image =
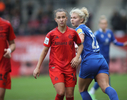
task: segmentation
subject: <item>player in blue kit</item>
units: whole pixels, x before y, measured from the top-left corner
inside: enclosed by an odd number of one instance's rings
[[[114,36],[112,31],[109,29],[107,29],[108,23],[106,17],[103,15],[102,15],[99,20],[99,25],[100,29],[95,32],[95,35],[99,45],[100,49],[100,53],[103,55],[109,65],[110,58],[109,60],[109,56],[110,44],[113,43],[117,46],[127,46],[127,42],[123,43],[119,42],[118,43]],[[95,100],[95,95],[94,95],[96,90],[100,87],[99,86],[97,82],[95,82],[94,86],[91,88],[89,92],[93,100]],[[109,80],[109,85],[110,83],[110,78]]]
[[[79,91],[83,100],[92,100],[88,92],[88,88],[93,79],[95,79],[95,81],[97,81],[103,92],[107,94],[111,100],[118,100],[118,96],[116,92],[109,84],[109,70],[108,65],[106,61],[102,55],[100,53],[100,49],[97,41],[95,36],[92,32],[85,24],[89,15],[89,14],[86,8],[83,7],[82,9],[72,9],[70,13],[71,17],[71,20],[72,26],[77,27],[76,30],[78,33],[84,46],[81,56],[81,59],[78,61],[81,62],[81,66],[79,74],[78,83]]]

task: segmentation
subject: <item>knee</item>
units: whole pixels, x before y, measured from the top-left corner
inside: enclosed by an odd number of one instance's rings
[[[71,92],[67,92],[69,93],[66,93],[66,97],[70,98],[74,96],[75,95]]]
[[[56,93],[60,95],[62,95],[60,96],[65,95],[65,91],[61,91],[63,90],[60,91]]]
[[[101,87],[101,89],[105,94],[105,89],[110,86],[108,85],[104,87]]]
[[[79,88],[79,91],[80,93],[84,91],[87,91],[87,88]]]

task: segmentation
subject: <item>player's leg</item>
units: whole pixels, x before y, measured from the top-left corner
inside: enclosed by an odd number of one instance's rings
[[[67,100],[74,100],[74,87],[66,87],[66,91],[65,89],[66,93],[65,91],[66,99]]]
[[[65,92],[65,84],[61,82],[62,83],[56,83],[54,86],[57,93],[56,98],[55,96],[55,100],[63,100]]]
[[[92,98],[92,100],[96,100],[95,92],[99,87],[99,86],[97,82],[95,82],[93,87],[90,89],[89,93]]]
[[[93,87],[90,89],[89,93],[91,94],[95,94],[95,92],[99,87],[98,83],[96,82],[95,82]]]
[[[92,80],[93,79],[89,78],[84,79],[79,77],[78,82],[79,91],[83,100],[92,100],[92,99],[88,92],[88,88],[90,84],[92,81]]]
[[[0,100],[4,100],[5,90],[7,89],[1,88],[0,89]]]
[[[54,69],[50,70],[49,68],[49,74],[52,82],[54,86],[57,93],[56,98],[55,96],[55,100],[63,100],[65,92],[65,88],[64,77],[63,73],[60,73],[62,72],[57,70],[56,72],[55,69],[53,70]]]
[[[65,79],[65,88],[66,86],[65,90],[66,100],[74,100],[74,89],[77,82],[76,69],[75,71],[67,72],[64,73]]]
[[[105,59],[102,59],[100,60],[102,63],[99,70],[97,76],[96,74],[96,79],[103,92],[105,93],[109,96],[110,100],[118,100],[118,96],[115,90],[111,87],[110,88],[109,81],[109,68],[107,63]]]
[[[110,100],[119,100],[118,97],[117,93],[116,92],[113,88],[109,86],[109,78],[108,74],[102,73],[101,73],[97,75],[96,78],[97,81],[103,92],[107,94],[109,96]]]

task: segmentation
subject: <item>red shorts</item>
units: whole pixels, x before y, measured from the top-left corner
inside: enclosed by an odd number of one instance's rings
[[[10,73],[0,73],[0,88],[11,89],[11,80]]]
[[[75,86],[77,82],[76,71],[71,72],[73,71],[69,72],[63,72],[59,71],[49,70],[49,74],[52,82],[53,84],[54,86],[54,84],[62,82],[65,83],[65,87],[75,87]]]

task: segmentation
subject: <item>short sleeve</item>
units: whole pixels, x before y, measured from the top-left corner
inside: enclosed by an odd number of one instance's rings
[[[51,43],[51,38],[50,33],[48,33],[45,38],[43,45],[47,47],[50,47]]]
[[[8,37],[8,41],[11,41],[15,39],[16,37],[14,33],[14,31],[11,24],[9,22],[9,32],[8,30],[9,34]]]
[[[116,42],[115,36],[114,35],[112,31],[111,32],[111,40],[112,42]]]
[[[75,30],[75,43],[77,44],[81,44],[81,40],[77,32]]]

